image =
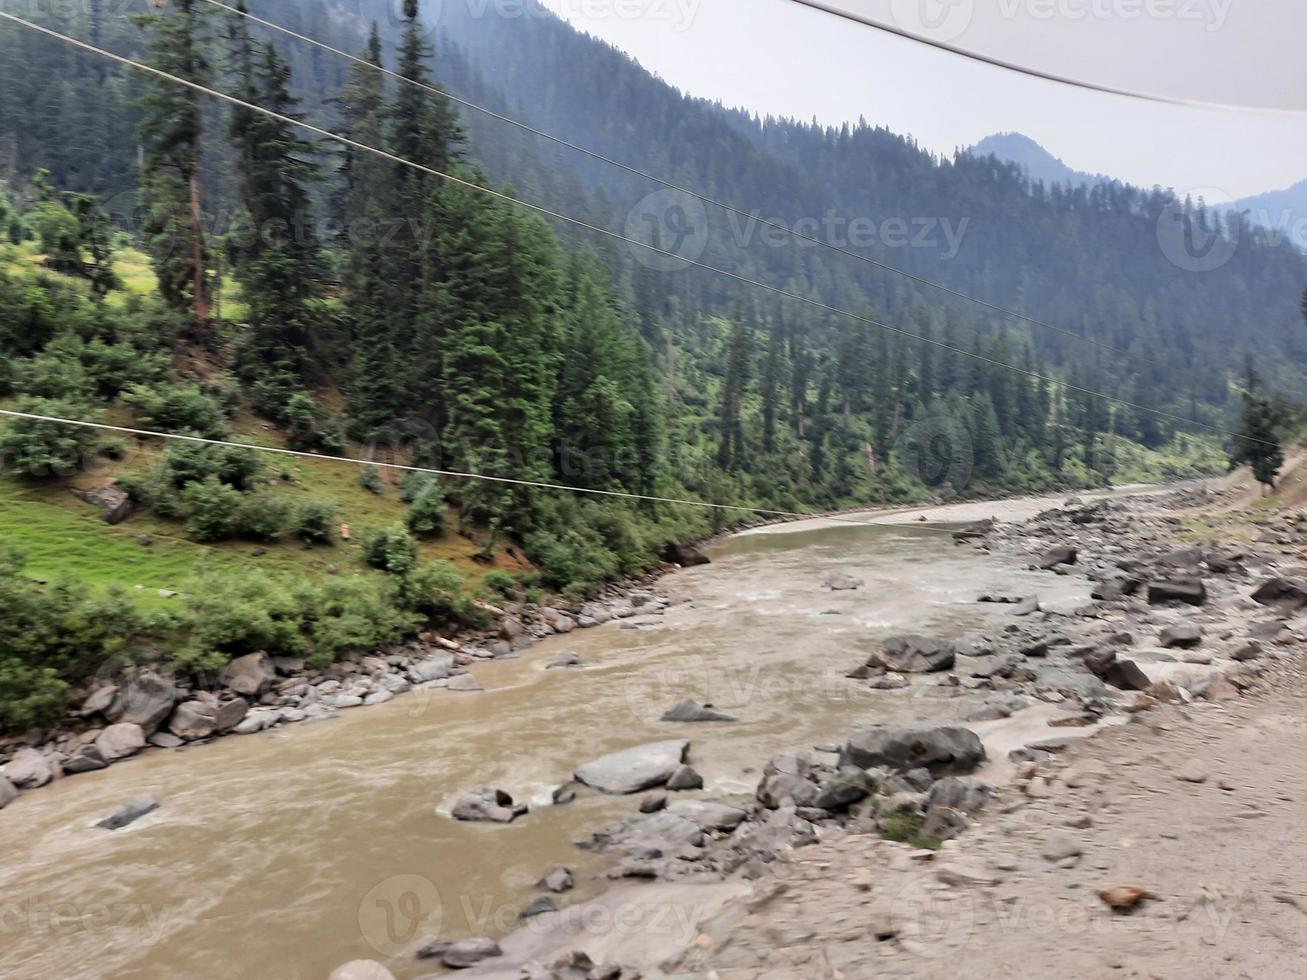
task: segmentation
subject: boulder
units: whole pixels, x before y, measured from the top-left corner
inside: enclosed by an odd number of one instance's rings
[[[8,763],[0,771],[1,776],[20,789],[32,789],[45,785],[56,778],[55,766],[50,759],[34,748],[24,748],[17,751]]]
[[[128,723],[137,725],[148,734],[156,730],[171,714],[176,698],[176,693],[172,681],[149,669],[140,669],[133,672],[119,684],[111,702],[101,713],[112,723]]]
[[[84,702],[79,712],[81,717],[88,718],[96,714],[102,713],[111,707],[119,690],[118,685],[109,684],[97,688]]]
[[[1103,678],[1107,683],[1122,690],[1141,691],[1147,691],[1152,683],[1148,676],[1135,661],[1118,657],[1110,666]]]
[[[222,683],[238,694],[251,698],[258,698],[276,681],[276,671],[271,659],[266,653],[256,652],[232,660],[222,672],[220,679]]]
[[[206,738],[212,735],[217,729],[217,707],[200,701],[188,701],[178,705],[173,712],[168,724],[169,731],[180,738],[191,740]]]
[[[876,787],[876,780],[864,770],[854,767],[842,767],[835,776],[828,778],[820,783],[813,803],[817,808],[829,811],[842,810],[853,804],[860,802],[872,793]]]
[[[409,667],[407,673],[408,680],[413,684],[421,684],[433,681],[446,679],[453,676],[462,670],[456,664],[453,654],[439,654],[417,662]]]
[[[1038,567],[1045,570],[1049,570],[1062,565],[1075,565],[1078,559],[1078,550],[1072,545],[1057,545],[1047,550],[1037,562]]]
[[[602,792],[614,794],[629,794],[665,784],[685,759],[689,749],[689,742],[685,740],[670,740],[638,746],[610,754],[578,767],[574,775],[577,780]]]
[[[1260,604],[1273,607],[1286,612],[1296,612],[1307,607],[1307,580],[1297,578],[1275,577],[1265,582],[1252,594],[1252,598]]]
[[[151,812],[159,808],[160,804],[149,795],[143,795],[134,798],[113,814],[96,823],[96,827],[112,831],[125,827]]]
[[[452,943],[442,952],[441,961],[444,966],[454,969],[462,969],[472,967],[484,960],[502,955],[499,945],[489,938],[480,937]]]
[[[521,919],[528,919],[543,914],[557,911],[557,906],[550,897],[541,895],[536,897],[529,902],[517,916]]]
[[[673,803],[667,808],[667,812],[681,819],[687,820],[704,831],[731,831],[745,821],[748,815],[746,811],[738,807],[709,801],[689,800],[680,800]]]
[[[968,777],[946,777],[934,783],[927,792],[926,801],[927,810],[937,807],[946,807],[970,815],[982,810],[991,800],[995,791],[994,786],[984,781]]]
[[[1151,581],[1148,586],[1148,602],[1152,605],[1172,603],[1183,603],[1196,606],[1204,605],[1208,599],[1204,582],[1198,578],[1173,578],[1175,579]]]
[[[1159,633],[1159,644],[1165,648],[1182,648],[1187,649],[1199,646],[1202,642],[1203,632],[1200,627],[1192,624],[1179,624],[1166,627]]]
[[[242,698],[235,698],[219,704],[216,714],[216,730],[220,733],[228,732],[241,723],[248,713],[249,703]]]
[[[445,688],[450,691],[465,692],[479,692],[485,690],[479,681],[470,673],[465,673],[451,678]]]
[[[184,740],[168,732],[159,731],[150,736],[147,741],[150,746],[165,749],[170,749],[177,748],[185,744]]]
[[[882,767],[903,771],[924,767],[936,775],[972,771],[986,758],[985,749],[978,736],[969,729],[953,726],[929,728],[874,726],[854,733],[842,749],[839,758],[839,765],[867,769]]]
[[[933,638],[916,635],[894,636],[884,641],[881,650],[868,658],[868,666],[881,668],[900,673],[928,673],[952,669],[956,660],[955,649],[951,643]]]
[[[668,802],[668,796],[666,792],[658,791],[647,794],[641,800],[639,806],[639,812],[647,814],[657,812],[666,809]]]
[[[503,790],[486,787],[482,787],[470,791],[451,809],[451,815],[455,820],[472,822],[510,823],[529,812],[525,804],[514,805],[512,796]]]
[[[698,772],[688,765],[682,764],[671,774],[665,785],[668,790],[681,791],[702,789],[704,785],[703,778]]]
[[[661,556],[667,562],[685,567],[689,567],[710,564],[710,559],[701,551],[697,548],[688,544],[674,542],[668,544],[664,549]]]
[[[6,777],[0,776],[0,809],[4,808],[18,798],[19,794],[18,790]]]
[[[816,780],[816,774],[811,760],[805,753],[787,752],[772,758],[764,768],[763,775],[756,790],[756,799],[766,808],[815,806],[819,790]]]
[[[98,747],[93,743],[88,743],[80,746],[63,763],[63,771],[68,774],[77,774],[102,769],[109,764]]]
[[[702,705],[692,699],[685,699],[662,715],[661,720],[665,722],[693,723],[700,722],[731,722],[738,721],[735,717],[716,710],[710,705]]]
[[[111,525],[117,525],[129,518],[134,511],[134,503],[129,493],[115,483],[110,484],[84,491],[74,489],[73,493],[82,500],[99,508],[104,521]]]
[[[551,871],[540,880],[539,886],[551,892],[562,893],[569,891],[574,887],[574,878],[572,872],[567,867],[559,867]]]
[[[94,744],[104,761],[110,762],[130,756],[144,748],[146,744],[145,734],[141,726],[134,723],[125,722],[107,726],[95,740]]]
[[[570,651],[559,651],[547,665],[545,669],[555,669],[580,668],[584,666],[582,659],[574,652]]]

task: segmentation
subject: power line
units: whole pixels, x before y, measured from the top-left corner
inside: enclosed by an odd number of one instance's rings
[[[1075,88],[1150,102],[1194,108],[1301,116],[1307,110],[1230,104],[1151,93],[1082,80],[1012,62],[908,30],[896,24],[850,11],[823,0],[789,0],[795,3],[881,31],[959,56],[1005,70]]]
[[[536,136],[734,215],[784,233],[797,240],[829,250],[994,312],[1068,337],[1121,356],[1129,356],[1125,351],[1077,332],[1048,323],[950,287],[939,281],[898,268],[869,256],[806,234],[780,222],[767,219],[695,191],[599,152],[457,96],[439,87],[416,80],[353,54],[218,0],[203,0],[208,4],[256,23],[264,27],[348,60],[353,63],[379,72],[401,83],[413,86]]]
[[[5,12],[0,11],[0,17],[95,54],[289,125],[304,129],[316,135],[378,156],[494,198],[653,253],[780,296],[837,316],[841,316],[1049,384],[1173,421],[1193,426],[1238,439],[1270,446],[1274,444],[1193,419],[1138,404],[1030,370],[938,340],[913,333],[900,327],[842,309],[792,291],[705,263],[685,258],[665,249],[633,239],[566,214],[524,201],[505,193],[450,174],[241,99]]]
[[[140,438],[155,438],[203,445],[261,452],[316,461],[335,462],[455,479],[477,481],[529,488],[561,491],[641,502],[660,503],[726,511],[737,511],[771,517],[812,520],[828,520],[863,526],[895,526],[871,521],[865,521],[834,515],[794,512],[740,505],[591,488],[458,471],[311,452],[138,428],[6,409],[0,409],[0,416],[130,435]],[[921,528],[927,530],[950,534],[954,532],[939,528]]]

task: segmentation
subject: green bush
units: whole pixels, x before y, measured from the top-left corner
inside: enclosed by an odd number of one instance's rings
[[[0,731],[20,731],[56,721],[66,709],[70,691],[69,684],[60,679],[56,670],[49,667],[34,667],[14,657],[0,657]]]
[[[254,484],[262,470],[262,462],[256,451],[243,448],[174,442],[166,451],[157,477],[174,489],[183,489],[190,484],[213,478],[238,490],[247,490]]]
[[[421,536],[437,536],[444,531],[446,523],[447,502],[442,488],[436,481],[430,481],[424,485],[411,502],[406,518],[407,527],[415,534]]]
[[[371,650],[395,642],[416,631],[421,621],[419,616],[400,607],[390,589],[381,589],[375,580],[359,577],[343,578],[337,577],[300,589],[298,599],[312,648],[311,663],[322,669],[346,652]]]
[[[488,615],[477,608],[471,598],[465,594],[463,575],[447,561],[435,561],[423,566],[398,581],[398,601],[402,607],[433,623],[441,625],[449,624],[480,625],[488,620]]]
[[[286,584],[265,574],[245,574],[238,575],[209,575],[197,582],[189,591],[194,624],[191,639],[193,656],[217,653],[229,658],[261,650],[273,655],[298,655],[305,650],[305,638],[301,630],[302,605]]]
[[[484,577],[484,583],[487,588],[505,598],[513,598],[517,594],[518,584],[512,576],[501,570],[496,569],[487,573]]]
[[[190,511],[185,526],[187,533],[198,542],[212,542],[228,539],[237,533],[237,516],[242,506],[243,500],[240,492],[211,476],[202,481],[188,485],[182,496]]]
[[[160,386],[134,385],[127,390],[123,398],[136,412],[146,427],[173,433],[183,433],[208,438],[223,438],[227,435],[226,419],[219,405],[194,384],[182,386]]]
[[[0,466],[4,471],[32,478],[45,478],[70,475],[80,469],[86,457],[91,453],[98,436],[96,430],[57,423],[25,419],[10,419],[0,436]],[[59,418],[97,421],[100,414],[81,402],[38,398],[23,398],[18,403],[15,410]]]
[[[361,487],[375,494],[379,494],[383,493],[384,488],[377,468],[373,466],[364,466],[360,474],[359,482]]]
[[[302,502],[295,508],[292,520],[293,534],[307,545],[330,544],[333,539],[333,527],[336,517],[336,508],[334,504],[318,500],[308,500]]]
[[[416,541],[403,524],[397,524],[373,533],[366,538],[363,545],[363,559],[368,564],[394,575],[405,575],[416,569],[418,558],[418,547]]]
[[[291,527],[293,505],[283,497],[264,493],[247,495],[241,501],[235,515],[235,533],[241,537],[259,541],[276,541]]]

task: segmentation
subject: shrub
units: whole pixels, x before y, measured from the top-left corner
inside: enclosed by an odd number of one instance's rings
[[[237,516],[243,502],[241,493],[211,476],[200,482],[189,484],[182,496],[191,511],[185,525],[187,533],[200,542],[220,541],[234,536],[237,530]]]
[[[183,489],[190,484],[213,478],[238,490],[250,489],[262,470],[262,464],[257,451],[233,447],[213,446],[183,442],[170,445],[162,461],[159,478],[175,489]]]
[[[33,478],[44,478],[68,475],[78,470],[86,456],[93,451],[97,436],[96,430],[50,422],[26,419],[10,419],[0,437],[0,466],[6,471]],[[100,415],[81,402],[36,398],[23,398],[16,405],[18,411],[67,419],[96,420]]]
[[[304,638],[301,631],[301,605],[285,584],[264,574],[206,575],[189,590],[194,622],[192,645],[194,655],[201,656],[217,653],[229,658],[260,650],[276,655],[298,655],[304,651]]]
[[[383,491],[383,485],[377,468],[373,466],[364,466],[361,471],[359,480],[360,486],[372,493],[380,495]]]
[[[424,619],[437,624],[456,623],[470,625],[480,625],[488,619],[488,614],[481,612],[464,592],[464,579],[460,572],[447,561],[435,561],[421,567],[398,582],[398,601],[406,609],[421,615]]]
[[[429,481],[424,485],[411,502],[406,518],[407,527],[415,534],[421,536],[437,536],[445,530],[447,505],[443,490],[437,481]]]
[[[363,558],[367,564],[395,575],[405,575],[413,571],[417,566],[418,554],[417,542],[403,524],[396,524],[371,534],[365,541],[363,547]]]
[[[54,668],[32,666],[14,657],[0,657],[0,731],[18,731],[49,723],[58,719],[67,707],[70,686],[60,678]]]
[[[261,541],[274,541],[281,537],[291,524],[292,512],[291,503],[283,497],[267,494],[256,494],[243,497],[235,515],[235,529],[238,536]]]
[[[153,387],[144,385],[134,385],[127,390],[123,398],[133,408],[146,426],[164,431],[191,434],[207,438],[222,438],[227,434],[225,417],[219,406],[197,386],[193,385]]]
[[[396,642],[417,629],[420,618],[412,612],[402,609],[388,589],[380,589],[376,581],[360,577],[342,578],[337,577],[301,589],[298,598],[313,650],[311,661],[318,668],[327,666],[343,653],[352,650],[365,651]]]
[[[332,528],[336,518],[336,508],[334,504],[318,500],[307,500],[299,504],[295,509],[292,520],[293,534],[307,545],[330,544],[333,538]]]
[[[508,574],[501,570],[496,569],[487,573],[484,577],[484,583],[487,588],[505,598],[513,598],[517,593],[517,582]]]

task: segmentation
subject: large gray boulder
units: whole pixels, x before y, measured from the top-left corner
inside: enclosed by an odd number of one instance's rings
[[[869,657],[866,665],[901,673],[929,673],[952,669],[956,660],[956,652],[952,643],[929,637],[917,635],[904,635],[892,637],[884,641],[880,650]]]
[[[97,822],[96,827],[108,830],[117,830],[127,826],[159,808],[160,804],[147,794],[132,799],[112,815]]]
[[[0,771],[0,775],[21,789],[32,789],[45,785],[56,778],[56,769],[50,759],[34,748],[24,748],[17,751],[8,763]]]
[[[1178,648],[1187,649],[1199,646],[1202,642],[1203,632],[1199,626],[1192,624],[1176,624],[1162,629],[1159,635],[1159,644],[1165,648]]]
[[[1173,579],[1151,581],[1148,586],[1148,602],[1153,605],[1180,603],[1198,606],[1204,605],[1208,599],[1204,582],[1198,578],[1175,578]]]
[[[900,771],[927,767],[934,775],[971,772],[987,757],[984,747],[978,736],[971,730],[955,726],[925,728],[874,726],[854,733],[842,749],[839,758],[839,765],[867,769],[885,767]]]
[[[458,667],[452,654],[438,654],[427,658],[412,665],[408,668],[407,677],[412,684],[421,684],[449,678],[460,672],[463,668]]]
[[[1265,582],[1253,593],[1252,598],[1260,604],[1274,607],[1287,612],[1295,612],[1307,607],[1307,580],[1284,577],[1276,577]]]
[[[685,759],[689,748],[688,740],[670,740],[638,746],[610,754],[578,767],[574,775],[577,780],[602,792],[614,794],[629,794],[665,784]]]
[[[1049,549],[1042,555],[1037,564],[1041,569],[1049,570],[1062,565],[1075,565],[1078,559],[1078,550],[1072,545],[1058,545]]]
[[[935,807],[945,807],[968,815],[978,812],[989,803],[995,792],[994,786],[981,780],[970,777],[946,777],[935,782],[927,792],[925,803],[928,810]]]
[[[528,808],[525,804],[515,805],[512,796],[503,790],[486,787],[480,787],[466,794],[452,809],[451,814],[455,820],[474,822],[510,823],[527,813]]]
[[[108,762],[94,742],[81,745],[63,762],[63,771],[68,774],[77,774],[107,768]]]
[[[809,756],[800,752],[786,752],[771,759],[764,768],[762,777],[756,790],[756,798],[765,808],[774,809],[815,805],[819,792],[815,769]]]
[[[139,724],[124,722],[109,726],[100,733],[94,744],[104,761],[110,762],[131,756],[145,747],[146,739],[144,732]]]
[[[0,775],[0,809],[4,808],[18,798],[19,794],[17,788],[6,778]]]
[[[116,525],[123,522],[133,513],[134,503],[127,491],[115,483],[105,485],[85,491],[73,489],[73,493],[82,500],[99,508],[106,523]]]
[[[270,688],[277,676],[274,664],[269,656],[263,652],[256,652],[232,660],[222,672],[220,679],[223,684],[238,694],[251,698],[257,698]]]
[[[101,712],[110,723],[128,723],[138,725],[147,735],[152,733],[171,715],[176,697],[172,680],[148,669],[138,669],[118,685],[109,705]]]
[[[210,737],[217,729],[217,710],[215,706],[201,701],[188,701],[178,705],[173,712],[167,727],[171,733],[186,740],[196,740]]]

